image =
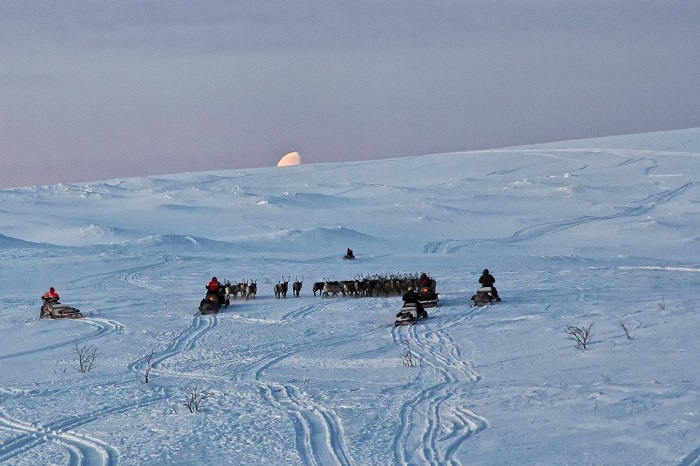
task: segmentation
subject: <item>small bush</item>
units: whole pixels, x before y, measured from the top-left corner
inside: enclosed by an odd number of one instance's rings
[[[184,406],[192,413],[200,412],[202,402],[211,396],[209,392],[197,386],[187,388]]]
[[[406,339],[402,339],[400,342],[402,349],[401,357],[403,366],[407,367],[422,366],[422,358],[416,361],[410,347],[410,342]]]
[[[77,343],[75,343],[74,350],[78,358],[79,365],[78,370],[80,373],[90,372],[94,365],[98,355],[97,348],[92,345],[86,345],[79,347]]]
[[[588,345],[592,338],[591,328],[593,324],[591,324],[586,328],[569,325],[565,328],[564,332],[569,338],[577,343],[577,348],[586,349]]]

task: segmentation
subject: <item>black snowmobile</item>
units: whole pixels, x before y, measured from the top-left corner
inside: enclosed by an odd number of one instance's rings
[[[346,253],[343,257],[343,260],[354,260],[355,258],[354,254],[351,251],[350,253]]]
[[[497,302],[501,300],[494,291],[492,287],[482,287],[477,290],[476,294],[473,295],[471,299],[473,302],[473,306],[481,307],[492,304],[495,300]]]
[[[422,287],[418,290],[419,297],[419,301],[423,306],[425,308],[429,308],[436,307],[438,302],[438,295],[435,291],[434,284],[433,287],[426,286]]]
[[[44,299],[40,311],[40,318],[62,319],[67,318],[71,319],[82,318],[83,316],[79,309],[61,304],[57,299],[51,298],[47,299]]]
[[[428,318],[427,312],[423,308],[423,306],[419,303],[412,302],[408,302],[403,305],[399,313],[397,313],[394,325],[396,327],[404,325],[412,325],[416,323],[419,318]]]
[[[222,288],[216,292],[208,292],[204,299],[200,303],[198,313],[203,315],[212,314],[218,313],[221,307],[227,307],[229,303],[225,296],[224,288]]]
[[[200,303],[198,313],[204,315],[209,314],[213,314],[218,313],[221,306],[218,297],[214,294],[208,294]]]

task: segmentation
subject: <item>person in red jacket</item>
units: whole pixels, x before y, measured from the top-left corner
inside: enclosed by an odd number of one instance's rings
[[[42,296],[42,300],[47,301],[50,299],[52,299],[58,302],[60,298],[58,293],[56,292],[54,287],[50,287],[49,291],[47,292]]]
[[[41,298],[43,303],[41,307],[41,317],[45,316],[50,315],[52,305],[58,303],[60,298],[58,294],[53,287],[50,287],[49,291],[45,293]]]
[[[207,296],[214,295],[221,303],[221,298],[220,293],[224,286],[218,281],[217,277],[214,276],[206,286],[207,292]]]

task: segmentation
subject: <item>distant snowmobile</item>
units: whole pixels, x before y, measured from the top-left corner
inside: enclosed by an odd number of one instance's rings
[[[352,250],[348,248],[346,253],[343,257],[344,260],[351,260],[356,259]]]
[[[57,299],[49,298],[51,299],[45,299],[40,309],[40,318],[62,319],[67,318],[74,319],[84,317],[79,309],[61,304]]]
[[[428,316],[426,311],[420,307],[420,303],[410,302],[406,302],[403,306],[399,312],[397,313],[394,325],[396,327],[404,325],[412,325],[416,323],[420,317],[427,318]]]
[[[500,301],[500,298],[495,295],[491,287],[482,287],[477,290],[476,294],[473,295],[471,299],[473,302],[473,306],[481,307],[492,304],[495,301]]]
[[[423,286],[418,290],[419,298],[419,302],[426,308],[436,307],[438,302],[438,295],[433,288],[427,286]]]

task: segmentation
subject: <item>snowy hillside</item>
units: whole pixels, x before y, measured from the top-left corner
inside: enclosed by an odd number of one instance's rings
[[[15,465],[213,465],[217,464],[318,465],[446,465],[561,464],[700,465],[700,320],[697,297],[700,278],[700,129],[671,132],[389,160],[184,174],[0,190],[0,463]],[[401,296],[322,299],[311,291],[314,281],[414,274],[424,271],[436,278],[440,305],[414,327],[393,327]],[[214,274],[221,280],[258,282],[256,300],[238,300],[215,316],[194,316],[206,284]],[[80,308],[87,317],[80,320],[38,320],[39,296],[54,285],[65,303]],[[469,307],[483,268],[494,273],[503,302],[483,308]],[[275,299],[272,286],[286,279],[304,279],[300,298]],[[569,325],[591,329],[592,339],[586,349],[578,348],[563,330]],[[92,370],[80,373],[78,350],[97,350]],[[194,389],[207,395],[194,414],[185,405]],[[357,260],[340,260],[347,247],[354,249]]]

